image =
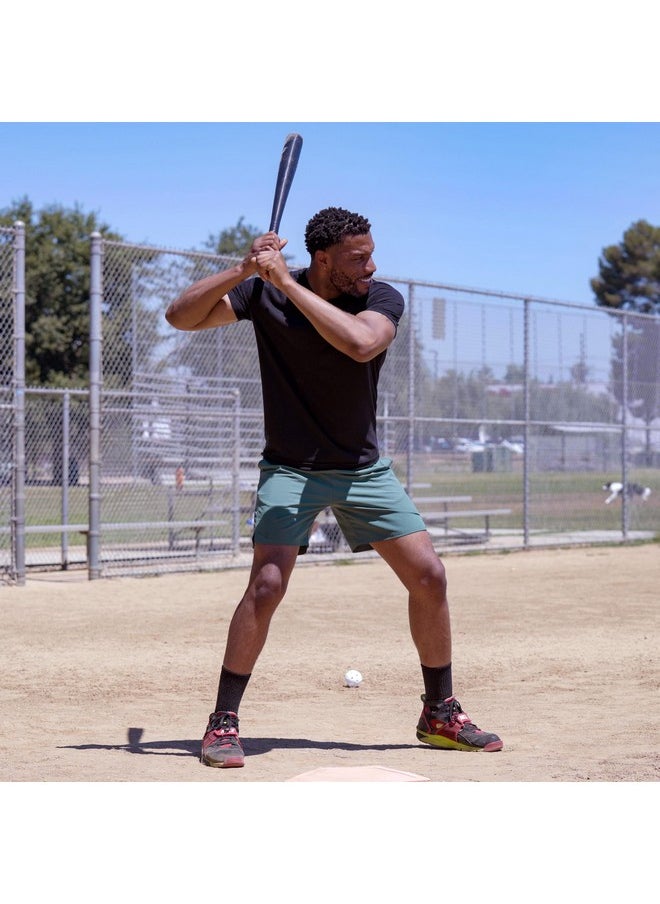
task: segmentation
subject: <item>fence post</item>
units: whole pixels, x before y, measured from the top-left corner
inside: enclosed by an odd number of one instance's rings
[[[530,534],[530,494],[529,490],[530,468],[530,431],[529,427],[530,417],[530,366],[531,360],[529,343],[530,325],[530,307],[531,303],[529,299],[524,299],[523,328],[523,353],[524,359],[523,392],[524,419],[523,434],[524,438],[523,449],[523,545],[525,549],[529,548]]]
[[[70,471],[70,391],[65,389],[62,401],[62,452],[61,523],[66,526],[69,520],[69,489],[71,476]],[[68,530],[63,529],[61,536],[61,560],[62,570],[68,570],[69,551]]]
[[[410,282],[408,286],[409,325],[408,348],[408,380],[409,384],[408,407],[408,427],[406,481],[406,489],[408,493],[412,493],[414,476],[413,471],[414,438],[415,420],[415,404],[416,384],[415,375],[416,371],[415,362],[416,337],[415,330],[415,317],[414,284]]]
[[[240,502],[240,448],[241,426],[241,400],[239,388],[232,389],[233,396],[232,417],[233,455],[232,466],[232,493],[231,497],[232,515],[232,550],[234,555],[238,555],[240,550],[241,509]]]
[[[622,318],[622,394],[621,403],[622,409],[621,420],[622,424],[621,447],[621,479],[624,489],[622,493],[621,526],[623,540],[628,539],[629,513],[628,495],[625,490],[628,480],[628,433],[627,429],[628,421],[628,328],[628,317],[624,311]]]
[[[88,511],[89,515],[87,548],[88,570],[88,580],[100,578],[100,515],[101,493],[100,467],[101,463],[100,436],[101,418],[100,414],[102,347],[101,310],[102,296],[102,238],[100,232],[94,232],[91,236],[90,279],[89,396],[89,482]]]
[[[13,374],[14,394],[13,405],[14,427],[14,461],[11,527],[12,525],[12,577],[19,586],[25,583],[26,558],[25,539],[25,470],[26,466],[25,451],[25,226],[23,222],[15,221],[14,268],[15,289],[14,294],[14,367]]]

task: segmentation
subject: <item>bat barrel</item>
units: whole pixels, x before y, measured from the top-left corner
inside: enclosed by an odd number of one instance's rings
[[[270,221],[269,231],[278,232],[284,210],[291,186],[297,167],[302,145],[302,137],[297,133],[290,133],[285,140],[279,166]]]

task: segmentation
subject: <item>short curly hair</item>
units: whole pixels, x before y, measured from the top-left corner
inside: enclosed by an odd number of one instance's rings
[[[328,207],[315,214],[308,222],[305,232],[305,247],[312,257],[317,250],[324,250],[333,245],[340,243],[345,236],[366,235],[371,230],[371,223],[363,216],[339,207]]]

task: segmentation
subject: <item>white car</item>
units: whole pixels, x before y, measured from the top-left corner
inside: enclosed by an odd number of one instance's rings
[[[482,442],[465,438],[459,438],[454,446],[454,450],[458,452],[465,452],[470,453],[484,450],[485,444]]]
[[[504,440],[499,444],[503,447],[508,449],[516,454],[524,454],[524,445],[520,442],[515,441],[511,440]]]

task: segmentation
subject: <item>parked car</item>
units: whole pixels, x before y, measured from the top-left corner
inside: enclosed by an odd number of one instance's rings
[[[524,444],[521,440],[520,442],[517,437],[513,437],[515,438],[506,439],[501,442],[500,445],[507,448],[511,451],[516,454],[524,454]]]
[[[450,440],[442,437],[431,437],[430,446],[429,451],[450,451],[453,449],[453,445]]]
[[[454,450],[458,452],[467,453],[471,453],[477,451],[483,451],[485,447],[484,443],[479,441],[461,437],[454,443]]]

